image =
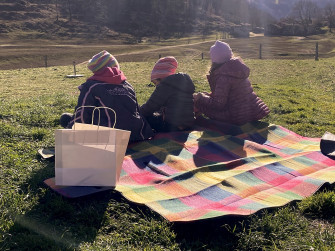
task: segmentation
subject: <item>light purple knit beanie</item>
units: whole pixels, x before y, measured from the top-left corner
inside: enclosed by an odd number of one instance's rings
[[[233,54],[232,50],[228,44],[224,42],[217,40],[213,46],[212,45],[210,49],[210,53],[211,61],[214,63],[220,63],[218,64],[224,63],[228,61],[232,58]]]

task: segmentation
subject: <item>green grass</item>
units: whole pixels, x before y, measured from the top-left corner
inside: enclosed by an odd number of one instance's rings
[[[93,196],[72,200],[62,198],[43,185],[43,180],[54,176],[54,163],[40,159],[37,154],[37,149],[54,145],[54,130],[60,128],[59,117],[62,112],[73,112],[79,92],[77,88],[90,74],[84,65],[79,65],[77,74],[83,74],[85,78],[66,78],[65,76],[74,72],[72,66],[67,66],[0,71],[0,240],[0,250],[335,250],[334,211],[334,187],[330,186],[307,199],[281,208],[264,210],[250,217],[226,217],[205,221],[189,223],[169,223],[160,216],[146,207],[130,203],[115,191],[104,192]],[[270,107],[271,113],[265,121],[284,126],[304,136],[321,137],[326,130],[335,133],[335,70],[335,58],[316,60],[268,60],[246,59],[245,61],[251,69],[251,81],[255,91]],[[137,92],[138,101],[142,105],[155,88],[149,85],[150,73],[155,60],[145,62],[120,62],[122,69]],[[209,90],[206,77],[209,67],[209,61],[186,57],[179,59],[179,70],[188,73],[194,81],[197,91]]]

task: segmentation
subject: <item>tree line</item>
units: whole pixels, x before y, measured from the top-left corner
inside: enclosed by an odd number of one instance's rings
[[[330,0],[324,8],[320,8],[314,1],[308,0],[301,0],[297,1],[288,16],[278,21],[268,13],[259,9],[252,1],[244,0],[124,0],[20,0],[41,4],[48,4],[53,7],[55,13],[56,21],[60,19],[67,19],[68,21],[77,20],[102,27],[104,26],[118,32],[127,33],[139,38],[146,36],[151,37],[166,38],[172,36],[186,36],[192,33],[201,33],[205,35],[215,32],[229,31],[229,28],[237,26],[246,25],[251,32],[259,27],[265,28],[265,35],[308,35],[322,32],[322,28],[326,25],[331,29],[335,26],[335,2]]]
[[[319,7],[316,3],[310,0],[300,0],[295,3],[290,13],[287,17],[282,19],[277,22],[271,23],[267,25],[266,34],[269,35],[297,35],[304,36],[322,33],[326,31],[324,27],[328,26],[330,33],[335,26],[335,1],[330,1],[326,4],[324,8]]]
[[[104,26],[116,31],[129,33],[138,37],[145,36],[156,36],[159,38],[173,36],[186,36],[191,33],[199,33],[206,34],[214,32],[222,32],[223,27],[229,27],[237,24],[248,23],[255,27],[260,27],[274,19],[268,14],[258,9],[246,0],[141,0],[38,0],[30,0],[36,3],[53,3],[57,15],[57,19],[66,18],[70,21],[74,19]]]

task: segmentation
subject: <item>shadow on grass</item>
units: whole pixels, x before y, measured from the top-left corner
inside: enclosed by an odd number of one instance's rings
[[[239,223],[246,219],[246,217],[232,216],[224,216],[222,217],[214,218],[184,223],[173,223],[173,229],[176,234],[177,240],[182,250],[234,250],[237,244],[238,240],[233,230],[237,228],[242,224]]]
[[[93,242],[104,220],[104,215],[107,209],[109,203],[121,203],[121,195],[117,192],[112,190],[103,192],[88,196],[75,199],[66,199],[45,186],[42,181],[54,175],[54,162],[46,161],[43,168],[33,173],[20,187],[23,193],[27,194],[26,199],[30,194],[36,198],[35,205],[26,213],[19,215],[10,215],[15,223],[7,233],[7,237],[1,245],[1,249],[6,250],[64,250],[77,248],[82,242]]]

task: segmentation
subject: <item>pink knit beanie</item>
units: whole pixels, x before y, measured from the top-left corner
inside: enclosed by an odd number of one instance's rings
[[[167,56],[169,57],[165,57],[158,60],[153,68],[151,75],[151,80],[158,79],[162,79],[168,76],[175,74],[178,64],[177,60],[173,57],[171,56]]]
[[[99,53],[93,56],[89,61],[87,65],[88,68],[93,72],[95,72],[105,68],[106,67],[117,67],[119,70],[119,66],[118,62],[115,57],[114,57],[108,52],[104,50]]]
[[[217,40],[213,46],[211,46],[210,51],[210,56],[213,63],[224,63],[228,61],[232,58],[233,55],[232,50],[229,45],[229,44]]]

